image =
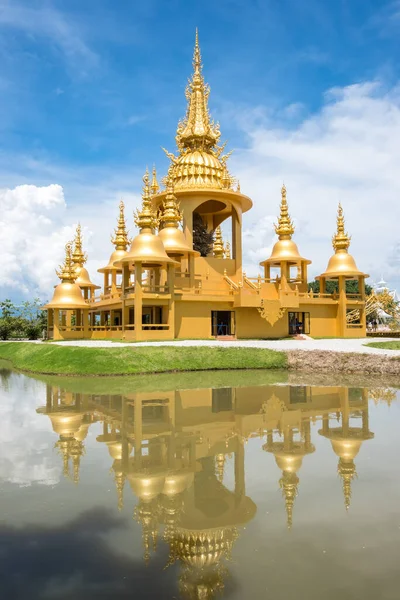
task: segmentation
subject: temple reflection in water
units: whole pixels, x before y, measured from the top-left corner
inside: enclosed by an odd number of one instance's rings
[[[375,437],[369,428],[368,399],[390,401],[390,390],[370,391],[366,388],[322,387],[283,385],[207,389],[186,389],[157,392],[137,392],[121,395],[105,395],[69,392],[48,384],[46,406],[38,408],[37,412],[48,416],[58,437],[55,445],[62,458],[64,475],[78,484],[80,463],[85,454],[84,441],[92,423],[102,422],[103,431],[96,441],[106,446],[109,453],[116,491],[116,502],[121,510],[128,488],[137,500],[133,516],[142,528],[144,561],[148,562],[161,540],[169,546],[169,563],[181,563],[180,588],[184,598],[211,598],[224,587],[226,564],[241,528],[255,517],[256,505],[246,493],[245,478],[245,443],[251,438],[258,438],[263,451],[273,454],[281,475],[277,470],[277,483],[281,487],[288,528],[295,524],[295,500],[299,491],[301,466],[315,451],[312,434],[322,436],[328,440],[338,458],[337,470],[342,482],[345,510],[350,508],[352,482],[356,475],[356,458],[363,443]],[[233,465],[233,486],[224,485],[227,461]]]

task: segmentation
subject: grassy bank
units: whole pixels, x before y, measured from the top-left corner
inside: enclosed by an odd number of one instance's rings
[[[366,346],[377,348],[387,349],[394,350],[400,350],[400,341],[388,341],[386,342],[374,342],[366,344]]]
[[[287,367],[287,359],[284,353],[265,349],[249,348],[176,347],[142,347],[92,348],[18,342],[0,343],[0,359],[9,360],[16,369],[34,373],[57,375],[121,375],[153,373],[230,369],[281,369]]]

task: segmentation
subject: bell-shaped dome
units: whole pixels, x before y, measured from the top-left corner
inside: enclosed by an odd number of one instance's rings
[[[79,287],[84,288],[96,289],[100,289],[100,286],[97,285],[93,283],[90,279],[89,273],[85,267],[81,267],[76,271],[77,275],[77,278],[75,282]]]
[[[176,471],[178,472],[169,473],[165,478],[164,486],[162,490],[162,493],[168,496],[173,496],[178,494],[184,491],[189,488],[192,484],[194,480],[194,473],[189,471]]]
[[[160,212],[160,222],[162,227],[159,232],[158,236],[162,241],[164,247],[167,254],[171,257],[186,255],[191,254],[197,256],[201,254],[194,250],[187,242],[184,233],[178,226],[182,220],[182,216],[179,210],[176,196],[174,194],[174,190],[170,168],[167,186],[167,193]]]
[[[154,473],[142,472],[134,472],[128,474],[127,477],[131,488],[135,495],[142,500],[149,501],[155,498],[162,492],[165,481],[165,473],[159,472]]]
[[[48,415],[51,421],[52,425],[53,431],[59,435],[62,435],[66,437],[71,436],[75,437],[82,425],[83,413],[70,412],[65,411],[61,411],[56,413],[49,413]]]
[[[117,267],[116,268],[115,263],[119,263],[127,254],[127,250],[120,250],[116,249],[111,255],[109,261],[107,265],[99,269],[98,270],[99,273],[103,273],[109,271],[117,271],[122,269]]]
[[[368,277],[368,275],[359,270],[353,257],[347,252],[350,245],[350,236],[345,232],[345,228],[343,210],[341,204],[339,204],[337,219],[337,231],[332,239],[332,243],[335,253],[329,260],[326,271],[316,278],[317,279],[323,278],[326,279],[336,279],[341,276],[351,279],[355,279],[361,277]]]
[[[275,229],[276,233],[279,237],[278,241],[274,244],[271,255],[268,259],[260,263],[261,266],[269,265],[272,266],[279,266],[281,262],[286,262],[296,264],[303,262],[307,264],[311,264],[311,261],[306,259],[300,255],[298,248],[292,238],[294,231],[294,225],[289,215],[286,194],[286,189],[283,184],[281,191],[280,215],[278,220],[278,224],[275,225]]]
[[[72,248],[70,242],[66,246],[66,255],[64,265],[60,267],[60,271],[56,271],[57,275],[61,279],[61,283],[55,287],[55,289],[52,300],[43,307],[42,308],[47,309],[51,308],[56,309],[81,309],[88,308],[88,304],[84,299],[79,285],[75,281],[76,275],[72,265]]]

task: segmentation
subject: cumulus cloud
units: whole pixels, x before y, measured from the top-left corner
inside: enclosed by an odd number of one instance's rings
[[[283,180],[286,184],[290,211],[297,227],[295,237],[303,255],[313,260],[310,270],[314,276],[323,270],[332,251],[330,241],[335,229],[336,210],[339,200],[344,206],[347,228],[352,235],[351,250],[357,259],[359,267],[377,278],[383,272],[387,279],[400,282],[400,267],[398,258],[400,235],[398,225],[400,218],[400,176],[398,166],[400,151],[400,87],[386,90],[376,82],[367,82],[329,91],[319,112],[301,120],[294,128],[274,125],[274,115],[255,109],[253,120],[251,111],[236,116],[238,124],[248,136],[248,147],[235,152],[231,160],[231,171],[240,179],[241,189],[254,200],[254,208],[244,216],[245,239],[259,236],[259,249],[274,241],[272,223],[279,211],[280,191]],[[255,247],[245,248],[244,263],[251,263]],[[271,226],[269,233],[259,226],[269,222]],[[260,114],[265,116],[260,123]]]

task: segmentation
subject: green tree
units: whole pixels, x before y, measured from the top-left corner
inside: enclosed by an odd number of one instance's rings
[[[350,294],[355,294],[359,293],[358,288],[358,282],[355,280],[346,281],[346,292]],[[326,293],[331,294],[338,291],[338,281],[332,280],[333,281],[328,280],[326,283]],[[308,290],[311,291],[316,294],[320,292],[320,280],[315,280],[308,283]],[[366,295],[372,294],[372,287],[365,283],[365,291]]]
[[[193,249],[200,252],[201,256],[205,257],[212,253],[214,238],[213,232],[209,232],[206,227],[200,214],[193,212]]]

